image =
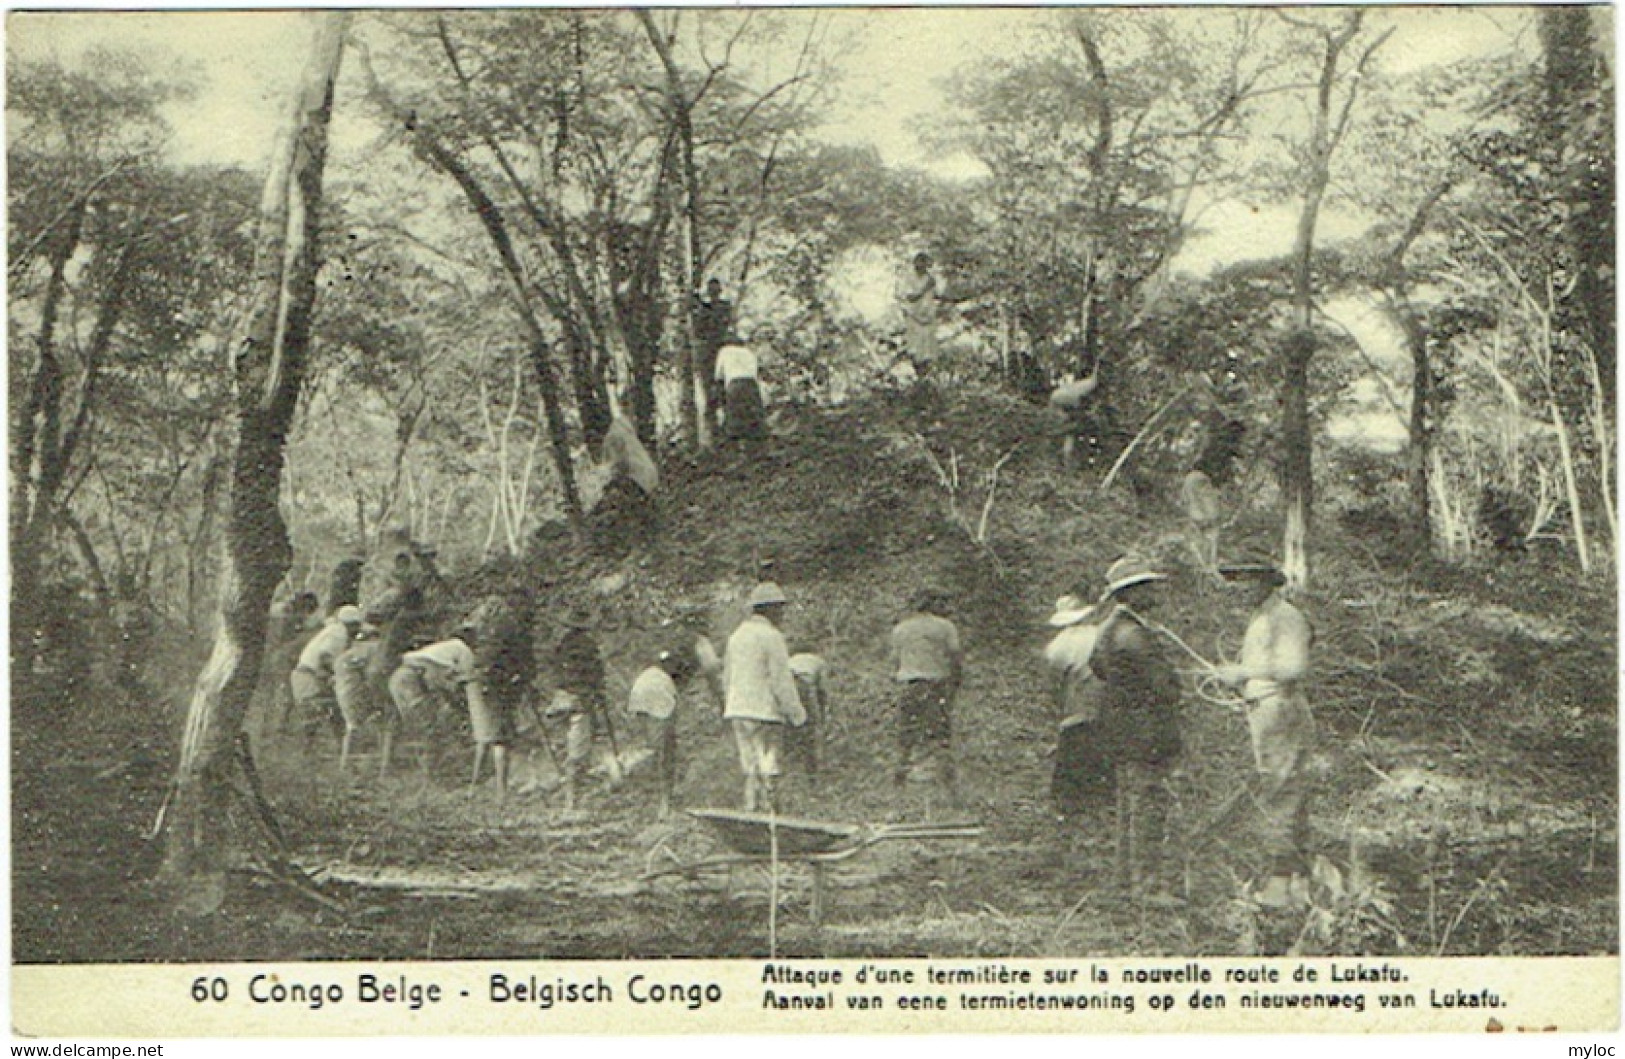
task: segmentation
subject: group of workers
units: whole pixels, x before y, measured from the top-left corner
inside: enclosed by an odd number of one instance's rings
[[[1115,871],[1118,884],[1156,901],[1174,899],[1166,842],[1168,779],[1184,751],[1178,709],[1182,694],[1179,676],[1168,656],[1166,631],[1155,620],[1163,605],[1167,576],[1136,557],[1124,557],[1109,567],[1104,593],[1091,605],[1080,594],[1060,597],[1047,624],[1060,630],[1045,649],[1061,720],[1052,793],[1062,816],[1084,816],[1107,801],[1115,802]],[[1266,907],[1286,907],[1306,900],[1309,869],[1308,766],[1316,729],[1304,692],[1312,634],[1305,616],[1282,592],[1287,579],[1271,561],[1256,561],[1216,567],[1219,574],[1246,594],[1251,613],[1238,660],[1209,666],[1206,675],[1238,691],[1248,726],[1257,779],[1251,789],[1267,864],[1254,896]]]
[[[465,709],[476,750],[471,783],[478,784],[485,757],[493,759],[498,791],[506,790],[508,746],[516,734],[516,709],[531,687],[490,699],[485,684],[509,684],[476,659],[479,630],[467,622],[446,638],[388,653],[397,629],[408,629],[423,600],[407,564],[401,564],[385,592],[366,606],[342,604],[310,632],[316,597],[303,592],[280,611],[280,620],[306,635],[286,683],[307,744],[326,725],[340,735],[340,769],[347,768],[356,729],[375,716],[383,723],[380,775],[389,768],[392,742],[402,728],[432,728]],[[781,629],[788,599],[775,581],[756,584],[746,600],[747,613],[718,654],[705,633],[684,627],[632,682],[626,710],[639,726],[653,761],[662,815],[669,813],[680,774],[677,755],[678,685],[702,680],[719,702],[744,777],[744,806],[751,810],[776,808],[776,782],[790,759],[816,776],[828,717],[827,664],[817,652],[791,653]],[[948,715],[964,669],[958,630],[942,614],[943,593],[928,589],[892,633],[893,670],[899,687],[899,784],[923,770],[957,792]],[[608,704],[604,666],[592,608],[578,604],[568,608],[550,666],[552,697],[545,709],[530,704],[539,733],[563,774],[566,805],[574,808],[592,767],[594,743],[605,737],[611,744],[610,766],[618,769],[621,757]],[[562,760],[547,737],[544,721],[559,720],[567,730]]]
[[[1157,623],[1169,577],[1135,556],[1111,564],[1101,594],[1062,595],[1046,623],[1057,631],[1044,651],[1060,721],[1051,793],[1061,819],[1082,831],[1102,813],[1113,819],[1115,884],[1154,903],[1175,900],[1174,859],[1166,855],[1169,779],[1185,749],[1180,723],[1181,681],[1169,654],[1170,633]],[[789,598],[775,581],[764,580],[745,599],[747,613],[717,652],[704,632],[682,625],[632,682],[625,709],[648,752],[661,816],[670,814],[680,780],[678,725],[684,685],[701,685],[717,700],[743,777],[743,806],[748,810],[784,810],[777,782],[790,765],[816,776],[830,718],[825,659],[813,652],[792,654],[782,628]],[[476,750],[471,784],[479,782],[483,758],[493,758],[498,792],[507,788],[507,748],[516,735],[515,712],[528,687],[494,704],[483,690],[491,668],[477,662],[477,631],[464,625],[451,637],[400,652],[380,695],[366,683],[384,639],[374,634],[374,622],[394,619],[376,602],[366,610],[352,603],[339,607],[306,643],[288,681],[296,707],[306,711],[307,727],[331,716],[342,733],[341,766],[347,761],[355,728],[372,713],[383,715],[382,769],[388,769],[391,739],[398,727],[431,723],[465,709]],[[1286,580],[1275,565],[1262,561],[1218,567],[1224,578],[1246,594],[1251,613],[1238,660],[1210,667],[1207,675],[1241,693],[1257,775],[1252,791],[1268,866],[1255,895],[1263,905],[1281,907],[1304,901],[1308,863],[1308,763],[1315,727],[1303,690],[1312,635],[1308,622],[1282,591]],[[890,714],[896,732],[893,783],[925,782],[960,803],[954,743],[954,705],[964,678],[964,647],[942,590],[920,590],[890,633],[888,674],[896,689]],[[596,754],[607,736],[611,769],[621,767],[594,612],[579,604],[568,609],[552,661],[552,702],[544,709],[531,706],[537,732],[562,774],[566,807],[578,807]],[[566,728],[562,761],[546,733],[549,720]],[[399,577],[381,601],[398,597]]]
[[[383,721],[380,773],[388,771],[396,733],[443,722],[445,706],[464,703],[476,746],[474,769],[476,779],[489,751],[501,784],[506,778],[506,719],[486,701],[475,656],[478,629],[471,623],[460,624],[449,637],[437,638],[422,635],[434,626],[427,605],[426,584],[434,575],[432,554],[403,546],[395,549],[387,586],[364,607],[357,602],[338,602],[312,633],[317,603],[314,593],[300,593],[275,617],[272,643],[301,644],[285,685],[288,696],[283,717],[296,712],[307,747],[325,726],[340,736],[340,768],[347,768],[357,730],[375,715]],[[359,565],[349,559],[335,572],[333,600],[352,598],[359,590]],[[286,646],[271,650],[272,663],[286,657]]]
[[[356,730],[372,716],[382,718],[381,774],[389,769],[392,741],[401,729],[442,727],[465,710],[475,748],[471,784],[478,785],[486,756],[493,761],[497,790],[507,790],[508,752],[522,703],[529,705],[537,733],[562,774],[567,807],[579,806],[598,742],[608,739],[612,773],[622,768],[593,612],[580,604],[568,608],[552,660],[553,698],[544,711],[532,697],[530,646],[535,606],[524,599],[523,658],[506,667],[492,659],[512,653],[495,644],[482,661],[476,626],[466,623],[441,640],[424,637],[424,556],[398,546],[388,586],[364,607],[359,602],[360,563],[336,572],[327,620],[312,631],[317,602],[305,592],[284,606],[273,640],[302,643],[285,686],[310,738],[326,722],[340,735],[340,768],[347,766]],[[1168,780],[1184,750],[1179,718],[1181,681],[1167,654],[1168,631],[1155,623],[1168,576],[1129,555],[1111,565],[1099,596],[1084,591],[1060,597],[1047,624],[1058,630],[1044,651],[1060,721],[1051,793],[1062,820],[1078,821],[1109,809],[1115,822],[1114,877],[1120,886],[1155,900],[1172,897],[1166,844]],[[782,629],[788,598],[775,580],[763,579],[747,595],[746,612],[719,655],[703,631],[684,627],[633,680],[625,709],[649,750],[661,816],[670,813],[681,776],[677,734],[681,685],[703,682],[719,705],[743,775],[745,809],[781,811],[778,780],[791,760],[816,775],[829,717],[825,660],[816,653],[791,654]],[[1209,667],[1208,677],[1239,690],[1258,778],[1253,787],[1269,865],[1256,896],[1267,906],[1301,901],[1307,867],[1307,763],[1315,728],[1302,690],[1312,633],[1301,612],[1285,597],[1281,571],[1267,561],[1218,566],[1216,534],[1199,527],[1192,542],[1201,570],[1250,589],[1252,612],[1238,661]],[[952,804],[961,800],[953,744],[953,707],[964,677],[964,650],[943,591],[921,590],[890,634],[896,785],[922,780],[943,788]],[[756,355],[737,340],[731,307],[714,279],[696,307],[709,422],[731,440],[760,440],[766,431]],[[611,472],[605,495],[633,497],[651,514],[660,474],[628,422],[616,417],[599,452]],[[1093,377],[1063,380],[1054,405],[1076,417],[1095,387]],[[928,256],[915,261],[914,302],[934,297]],[[1182,483],[1184,505],[1195,509],[1208,481],[1199,467]],[[549,719],[566,728],[562,761],[547,733]]]

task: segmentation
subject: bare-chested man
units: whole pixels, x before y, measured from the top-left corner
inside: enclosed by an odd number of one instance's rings
[[[1238,662],[1218,666],[1218,678],[1240,688],[1247,705],[1247,716],[1256,765],[1262,782],[1257,797],[1263,823],[1269,873],[1258,895],[1262,904],[1281,908],[1302,898],[1302,886],[1293,882],[1307,870],[1308,810],[1308,763],[1316,728],[1302,687],[1308,671],[1312,629],[1301,611],[1283,596],[1284,574],[1271,562],[1253,562],[1220,567],[1224,578],[1248,591],[1253,609]]]

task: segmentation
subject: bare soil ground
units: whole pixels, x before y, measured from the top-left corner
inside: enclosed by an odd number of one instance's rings
[[[810,922],[811,873],[803,864],[646,879],[645,874],[726,851],[708,830],[685,815],[657,820],[647,770],[595,789],[583,811],[562,810],[550,759],[532,730],[520,742],[510,799],[466,790],[466,742],[448,740],[427,775],[405,760],[381,783],[368,756],[341,777],[334,746],[307,749],[256,724],[256,755],[294,856],[337,904],[325,908],[262,876],[240,875],[221,913],[181,917],[151,883],[159,850],[144,837],[164,796],[191,671],[155,659],[157,702],[84,701],[52,714],[13,702],[13,952],[19,962],[410,958],[767,956],[770,892],[778,892],[777,954],[838,956],[1326,953],[1411,955],[1617,953],[1616,623],[1612,585],[1584,586],[1554,558],[1538,554],[1493,569],[1459,570],[1393,561],[1387,540],[1324,521],[1318,533],[1316,591],[1304,604],[1317,629],[1315,705],[1323,736],[1313,821],[1324,870],[1307,911],[1268,913],[1248,898],[1257,868],[1249,814],[1217,812],[1245,781],[1251,759],[1241,718],[1195,693],[1185,704],[1186,758],[1175,779],[1170,854],[1181,867],[1183,904],[1159,909],[1109,887],[1110,814],[1058,823],[1047,795],[1056,724],[1039,661],[1049,606],[1061,592],[1097,586],[1109,559],[1134,546],[1179,569],[1167,623],[1203,655],[1234,654],[1246,616],[1235,599],[1189,573],[1180,525],[1154,485],[1166,472],[1148,452],[1142,493],[1094,494],[1091,477],[1060,473],[1039,412],[1003,397],[945,400],[926,392],[849,409],[787,411],[768,459],[724,455],[669,469],[659,543],[627,561],[577,564],[572,580],[613,579],[603,647],[617,701],[663,634],[657,623],[683,603],[703,605],[720,638],[764,558],[796,604],[786,623],[792,650],[819,650],[833,666],[829,756],[820,775],[786,779],[787,812],[850,823],[972,818],[986,829],[977,840],[883,842],[831,868],[825,922]],[[927,579],[948,587],[969,650],[967,682],[954,719],[966,805],[945,807],[912,784],[899,796],[888,779],[893,734],[883,640],[908,595]],[[714,705],[691,699],[682,720],[683,806],[736,806],[738,766]],[[1271,544],[1275,521],[1264,496],[1227,531],[1225,547]],[[990,468],[1011,449],[990,508],[985,507]],[[638,741],[624,721],[617,734],[630,757]],[[952,505],[938,468],[960,482]]]

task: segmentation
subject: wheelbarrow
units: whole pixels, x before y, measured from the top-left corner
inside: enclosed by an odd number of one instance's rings
[[[642,876],[643,881],[670,875],[694,875],[704,871],[768,863],[795,862],[809,864],[813,875],[813,892],[810,917],[814,925],[822,923],[825,902],[826,874],[830,865],[850,858],[883,841],[976,838],[982,834],[982,826],[973,822],[907,823],[864,825],[837,823],[757,812],[716,809],[689,809],[688,814],[708,825],[734,853],[651,871]]]

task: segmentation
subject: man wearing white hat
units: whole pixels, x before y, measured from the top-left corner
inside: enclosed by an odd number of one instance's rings
[[[1217,667],[1218,678],[1240,688],[1247,705],[1248,726],[1261,786],[1256,799],[1263,822],[1265,852],[1269,859],[1268,875],[1259,891],[1259,902],[1275,908],[1301,903],[1308,836],[1308,780],[1305,767],[1315,738],[1315,724],[1301,685],[1308,672],[1312,630],[1304,614],[1281,594],[1286,578],[1272,562],[1258,561],[1219,567],[1219,573],[1248,593],[1253,612],[1243,639],[1240,661]]]
[[[1051,691],[1061,717],[1051,792],[1060,818],[1075,818],[1090,808],[1111,803],[1114,790],[1113,764],[1098,730],[1101,685],[1090,666],[1105,609],[1093,607],[1074,594],[1058,598],[1048,625],[1059,630],[1043,651],[1051,676]]]
[[[779,773],[784,723],[800,726],[807,720],[789,664],[789,653],[785,639],[777,627],[788,600],[778,585],[768,580],[757,585],[748,597],[751,613],[730,636],[724,653],[724,716],[734,736],[744,777],[744,805],[747,810],[774,809],[773,782]]]
[[[1158,639],[1140,619],[1160,606],[1164,576],[1138,557],[1124,556],[1109,567],[1103,605],[1110,608],[1100,629],[1089,666],[1102,682],[1100,721],[1103,739],[1115,763],[1117,799],[1117,881],[1132,892],[1144,891],[1153,900],[1167,900],[1162,873],[1162,848],[1166,819],[1166,780],[1182,749],[1177,713],[1180,700],[1179,680]]]

